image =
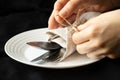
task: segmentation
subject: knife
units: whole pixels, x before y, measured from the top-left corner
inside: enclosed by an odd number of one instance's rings
[[[40,41],[42,42],[27,42],[28,45],[32,46],[43,49],[52,51],[53,50],[57,50],[61,48],[62,47],[58,44],[54,42],[44,42]]]

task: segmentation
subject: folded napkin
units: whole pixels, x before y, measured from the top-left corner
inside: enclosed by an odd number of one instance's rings
[[[70,55],[74,53],[76,49],[76,47],[72,40],[72,36],[75,31],[72,27],[74,26],[68,26],[64,28],[53,29],[55,30],[49,30],[47,33],[48,36],[49,34],[49,39],[47,40],[51,40],[50,41],[58,43],[61,47],[65,49],[65,52],[64,53],[60,53],[61,56],[59,60],[61,61],[68,57]],[[81,24],[85,23],[87,21],[92,18],[97,16],[101,14],[102,13],[96,12],[89,12],[85,13],[79,17],[80,23]]]

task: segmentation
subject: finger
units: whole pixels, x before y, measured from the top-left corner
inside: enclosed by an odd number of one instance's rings
[[[53,11],[48,21],[48,29],[56,29],[58,27],[58,23],[56,21],[54,17],[54,11]]]
[[[65,5],[69,0],[58,0],[55,2],[54,9],[55,11],[59,12]]]
[[[55,15],[55,19],[58,23],[59,24],[63,26],[66,26],[65,21],[61,16],[57,15],[56,17]]]
[[[113,53],[109,54],[106,56],[111,59],[115,59],[116,57],[117,56]]]
[[[91,32],[91,28],[89,26],[87,29],[87,25],[81,25],[82,29],[84,26],[84,29],[86,26],[86,29],[81,30],[81,29],[77,29],[79,30],[79,32],[75,32],[72,37],[73,42],[76,44],[80,44],[89,40],[92,34]]]
[[[100,48],[101,50],[100,51],[103,52],[107,51],[109,49],[107,48],[103,49],[105,48],[101,47],[102,42],[97,39],[92,39],[90,40],[85,42],[77,45],[76,48],[77,46],[77,51],[81,54],[91,53],[95,51],[99,52],[99,50]],[[110,47],[109,48],[110,50]]]
[[[59,15],[58,16],[55,16],[55,19],[60,25],[63,25],[63,26],[71,26],[70,24],[72,24],[76,17],[76,14],[73,14],[71,16],[65,19],[65,18],[60,17]],[[68,22],[70,22],[68,23]],[[69,24],[69,23],[71,23]]]
[[[120,57],[120,53],[111,53],[106,56],[111,59],[115,59]]]
[[[58,0],[55,2],[54,9],[55,16],[57,16],[58,18],[59,13],[58,15],[59,12],[65,5],[68,1],[69,0]]]
[[[59,15],[65,18],[69,17],[75,10],[76,9],[79,7],[81,0],[69,0],[65,6],[63,7],[59,13]]]
[[[90,58],[94,58],[92,59],[97,58],[102,58],[106,56],[109,50],[109,48],[98,48],[98,49],[92,52],[85,54]]]
[[[71,24],[75,21],[76,17],[76,14],[74,13],[69,17],[67,18],[68,22],[72,23]],[[65,24],[70,25],[68,23]]]
[[[65,22],[60,16],[57,20],[56,22],[56,20],[54,16],[54,12],[53,12],[50,17],[48,23],[48,28],[51,29],[55,29],[61,26],[62,27],[67,26],[71,26],[66,22]],[[67,22],[73,23],[76,17],[76,14],[74,14],[65,20],[69,21]],[[57,21],[59,21],[58,23]]]
[[[55,2],[54,9],[49,19],[48,24],[48,28],[50,29],[54,29],[58,27],[58,23],[55,19],[55,17],[58,13],[63,7],[67,2],[69,0],[58,0]]]
[[[92,43],[89,41],[87,41],[87,42],[80,44],[76,46],[76,51],[77,49],[78,53],[83,54],[89,53],[94,50],[90,50],[92,49],[87,47]]]

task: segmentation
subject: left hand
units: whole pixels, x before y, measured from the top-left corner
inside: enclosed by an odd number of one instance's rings
[[[67,25],[65,21],[62,19],[64,18],[68,20],[68,21],[72,23],[72,21],[73,23],[76,17],[76,15],[79,9],[85,9],[85,12],[93,11],[98,12],[104,12],[120,7],[120,0],[56,0],[55,5],[54,3],[54,8],[50,17],[48,21],[48,28],[51,29],[55,29],[61,26],[62,26],[62,27]],[[84,13],[84,11],[81,11],[80,14]]]
[[[82,31],[76,32],[74,33],[72,38],[74,43],[76,44],[76,48],[79,53],[81,54],[85,54],[90,58],[99,58],[104,56],[108,56],[110,58],[116,58],[120,56],[120,9],[118,10],[117,10],[109,12],[104,13],[99,16],[92,19],[86,22],[85,24],[78,26],[78,29]]]

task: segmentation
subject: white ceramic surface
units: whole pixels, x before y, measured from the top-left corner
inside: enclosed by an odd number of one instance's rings
[[[6,52],[8,56],[17,61],[22,63],[34,66],[48,68],[70,68],[82,66],[93,63],[99,60],[95,59],[90,59],[88,58],[84,55],[79,55],[78,53],[74,53],[74,54],[68,57],[68,58],[61,62],[57,63],[52,62],[43,64],[37,64],[30,62],[32,59],[36,58],[41,55],[45,52],[47,51],[44,50],[35,48],[28,45],[26,43],[30,41],[47,41],[47,36],[45,34],[47,30],[47,28],[40,28],[42,29],[37,29],[24,32],[17,35],[8,40],[6,44],[5,45],[5,52]]]

